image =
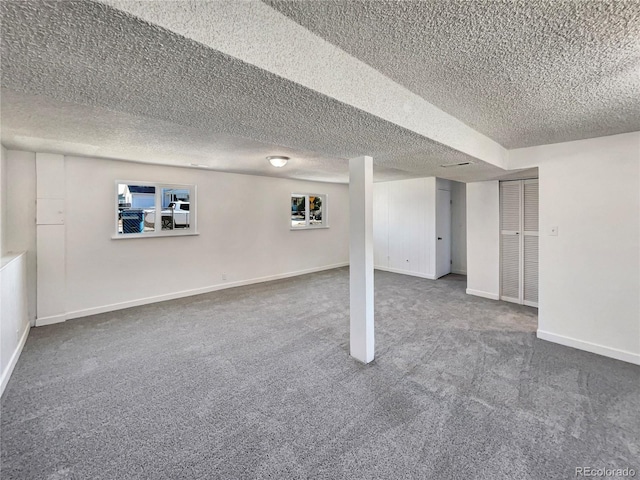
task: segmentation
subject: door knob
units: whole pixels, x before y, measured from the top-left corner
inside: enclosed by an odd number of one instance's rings
[[[441,240],[442,240],[442,237],[439,237],[436,239]]]

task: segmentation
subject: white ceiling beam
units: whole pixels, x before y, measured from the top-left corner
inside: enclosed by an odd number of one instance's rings
[[[103,3],[207,46],[369,113],[423,136],[501,168],[506,168],[507,150],[499,144],[446,113],[371,67],[317,36],[287,17],[258,0],[216,1],[191,0],[176,2],[154,2],[133,0],[102,0]]]

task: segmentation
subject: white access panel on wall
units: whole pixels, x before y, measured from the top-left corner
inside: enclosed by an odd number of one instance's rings
[[[538,307],[538,179],[502,182],[500,184],[500,295],[502,300]]]

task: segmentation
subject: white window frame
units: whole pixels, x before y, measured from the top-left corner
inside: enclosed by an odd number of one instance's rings
[[[193,184],[182,184],[129,180],[116,180],[114,184],[114,226],[112,238],[116,240],[140,238],[168,237],[181,236],[190,236],[199,235],[197,228],[197,185]],[[189,189],[190,193],[189,198],[189,227],[169,230],[161,230],[162,215],[155,214],[154,230],[140,233],[119,233],[119,204],[118,197],[120,184],[155,187],[155,209],[156,213],[161,212],[162,208],[162,189]]]
[[[290,193],[289,209],[291,210],[291,198],[296,197],[305,197],[305,225],[295,226],[291,225],[291,214],[289,214],[289,222],[290,230],[301,230],[324,229],[329,228],[329,218],[328,214],[329,204],[329,199],[328,194],[306,193]],[[310,222],[310,212],[309,197],[320,197],[322,200],[322,223],[319,225],[312,225]]]

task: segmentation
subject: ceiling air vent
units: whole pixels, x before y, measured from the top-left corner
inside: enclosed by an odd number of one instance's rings
[[[463,162],[450,164],[446,164],[440,165],[440,167],[445,168],[458,167],[470,165],[473,163],[469,161],[465,162]]]

